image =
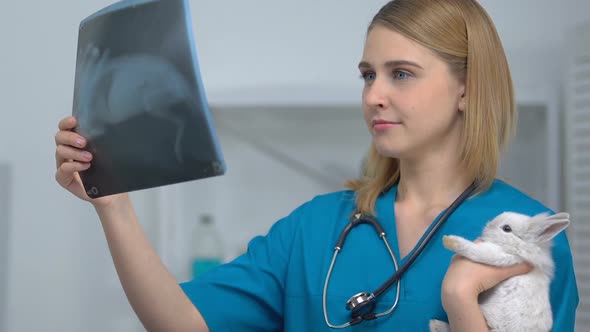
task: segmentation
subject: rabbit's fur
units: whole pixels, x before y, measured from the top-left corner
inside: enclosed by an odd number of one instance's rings
[[[480,238],[481,242],[472,242],[461,237],[452,235],[443,237],[443,242],[445,247],[473,261],[495,266],[508,266],[526,261],[533,266],[533,270],[526,274],[513,277],[502,282],[495,287],[481,294],[479,298],[480,307],[491,331],[550,331],[553,324],[549,293],[549,288],[554,272],[554,264],[551,254],[552,239],[569,225],[569,214],[563,212],[552,215],[546,213],[530,216],[512,212],[504,212],[496,217],[486,225]],[[436,320],[430,320],[430,332],[450,331],[449,324]]]

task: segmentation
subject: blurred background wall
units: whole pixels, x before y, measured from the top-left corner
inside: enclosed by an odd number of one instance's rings
[[[233,0],[191,0],[194,33],[204,83],[215,116],[229,172],[223,177],[132,193],[141,222],[171,271],[181,280],[188,278],[189,231],[201,213],[211,213],[222,233],[227,260],[240,253],[253,235],[265,233],[271,224],[314,195],[342,188],[341,181],[356,174],[368,140],[359,112],[361,85],[356,67],[360,58],[367,24],[385,0],[352,1],[348,0],[303,1],[263,0],[248,2]],[[62,2],[0,1],[0,203],[0,331],[142,331],[141,327],[128,304],[117,279],[99,222],[91,206],[70,196],[54,182],[54,137],[59,119],[71,113],[78,23],[85,17],[112,2],[100,0]],[[583,36],[579,27],[590,20],[590,0],[482,0],[497,26],[509,58],[522,117],[518,139],[502,167],[502,174],[556,210],[568,208],[568,197],[582,197],[586,192],[572,190],[572,171],[566,155],[572,139],[567,113],[575,83],[571,67]],[[581,256],[575,270],[582,271],[581,292],[585,297],[579,312],[589,314],[590,260]],[[574,220],[582,231],[589,220]],[[582,198],[577,205],[581,212],[585,206]],[[585,140],[582,128],[576,139]],[[284,161],[297,160],[296,166]],[[590,324],[589,316],[581,324]]]

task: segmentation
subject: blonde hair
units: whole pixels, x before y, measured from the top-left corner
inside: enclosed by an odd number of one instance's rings
[[[458,79],[465,80],[465,95],[466,99],[462,132],[463,142],[461,153],[462,162],[469,175],[477,184],[476,193],[480,193],[488,189],[495,179],[501,151],[507,144],[514,132],[516,119],[513,85],[504,50],[493,22],[484,9],[474,0],[393,0],[383,6],[373,19],[368,29],[368,33],[377,25],[385,27],[421,44],[431,50],[447,63],[451,71]],[[375,146],[371,144],[364,164],[363,175],[359,178],[346,181],[346,186],[356,192],[356,202],[358,211],[366,213],[374,213],[374,207],[377,197],[399,181],[399,160],[381,155],[377,152]]]

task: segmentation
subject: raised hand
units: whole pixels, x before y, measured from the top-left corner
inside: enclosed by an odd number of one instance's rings
[[[87,195],[83,186],[79,173],[89,168],[93,157],[88,151],[84,150],[88,142],[80,135],[73,131],[77,124],[75,117],[66,117],[59,122],[58,126],[59,130],[55,136],[56,150],[55,156],[56,162],[56,172],[55,177],[57,182],[64,188],[76,196],[82,199],[90,202],[96,207],[109,205],[114,198],[125,196],[127,194],[122,194],[92,199]]]

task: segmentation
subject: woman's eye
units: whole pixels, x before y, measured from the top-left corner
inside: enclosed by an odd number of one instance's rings
[[[510,226],[508,225],[503,225],[502,228],[503,231],[508,233],[509,232],[513,231],[512,230]]]
[[[397,70],[393,72],[394,79],[399,80],[403,80],[408,78],[409,76],[410,75],[406,72],[398,70]]]
[[[366,81],[372,81],[374,80],[376,76],[375,73],[371,72],[364,72],[362,73],[361,74],[361,78]]]

